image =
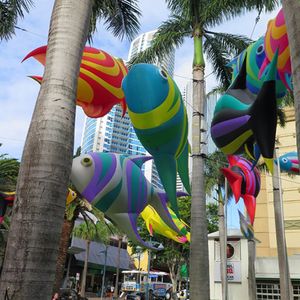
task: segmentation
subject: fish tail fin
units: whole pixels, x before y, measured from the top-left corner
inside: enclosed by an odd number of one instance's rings
[[[43,77],[41,76],[27,76],[30,78],[34,80],[40,84],[42,83],[42,81]]]
[[[249,216],[251,225],[253,225],[255,216],[256,204],[256,200],[254,196],[250,195],[244,195],[243,197],[246,209]]]
[[[177,165],[178,173],[186,191],[190,194],[191,194],[191,190],[189,178],[188,161],[189,147],[189,143],[187,142],[182,152],[178,158],[177,159]]]
[[[277,121],[277,112],[276,89],[276,69],[278,54],[278,50],[277,50],[269,66],[268,72],[266,76],[263,84],[258,95],[250,110],[251,117],[249,121],[252,130],[256,139],[258,146],[265,161],[269,170],[272,172],[273,168],[273,154],[275,145],[275,141]]]
[[[37,48],[29,53],[25,57],[22,61],[22,62],[26,60],[31,57],[33,57],[43,65],[45,65],[46,58],[47,46],[43,46],[38,48]]]
[[[238,202],[240,197],[241,197],[241,190],[242,180],[242,176],[232,171],[231,169],[227,168],[222,168],[221,171],[227,179],[228,181],[235,198],[236,202]]]
[[[125,98],[124,96],[121,100],[120,105],[121,103],[122,111],[122,116],[123,118],[127,110],[127,105],[125,99]]]
[[[154,158],[155,164],[160,178],[163,186],[168,196],[169,201],[174,212],[179,216],[176,193],[176,182],[177,170],[176,161],[174,157],[170,155],[161,155],[159,156]]]

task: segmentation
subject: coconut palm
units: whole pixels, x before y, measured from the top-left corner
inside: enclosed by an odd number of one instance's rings
[[[73,229],[73,235],[78,238],[82,239],[86,241],[86,253],[85,257],[83,273],[82,275],[80,293],[83,298],[85,295],[86,278],[88,266],[89,251],[90,247],[90,243],[93,241],[107,243],[109,239],[110,235],[110,233],[106,225],[105,226],[102,222],[98,222],[95,224],[91,221],[86,221],[77,226]]]
[[[11,38],[15,31],[16,26],[18,18],[19,17],[23,18],[24,16],[24,10],[27,14],[29,12],[29,8],[33,5],[33,1],[31,0],[19,0],[15,1],[11,0],[7,0],[5,1],[1,1],[0,4],[0,40],[4,39],[7,40]]]
[[[23,153],[17,187],[17,192],[8,239],[8,245],[1,277],[0,290],[0,298],[4,298],[7,289],[9,298],[16,300],[39,299],[50,299],[53,285],[58,248],[65,208],[65,199],[71,167],[73,150],[77,81],[83,49],[87,39],[90,27],[95,30],[95,21],[102,17],[105,26],[117,36],[121,37],[125,36],[132,37],[138,28],[138,21],[139,11],[136,5],[137,0],[109,0],[99,1],[55,0],[50,25],[45,70],[41,87],[27,137]]]
[[[183,43],[184,39],[192,37],[194,42],[193,77],[193,129],[192,152],[193,167],[192,172],[192,202],[191,233],[190,278],[191,299],[209,299],[209,277],[208,248],[204,185],[204,163],[201,149],[200,130],[201,120],[204,115],[204,73],[205,69],[204,52],[207,54],[207,58],[211,61],[216,75],[223,83],[228,85],[230,81],[227,70],[225,66],[229,58],[228,54],[234,53],[246,47],[250,40],[241,36],[236,36],[226,33],[218,33],[208,29],[221,23],[225,20],[251,9],[261,9],[272,10],[276,6],[279,1],[268,0],[262,1],[244,0],[246,1],[226,0],[220,1],[214,0],[210,1],[190,0],[166,0],[171,12],[169,19],[160,26],[150,48],[141,53],[138,57],[132,60],[131,63],[144,62],[154,62],[156,58],[160,59],[171,51],[174,46],[178,47]]]

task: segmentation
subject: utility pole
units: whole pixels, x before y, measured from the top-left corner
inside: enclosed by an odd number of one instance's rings
[[[281,299],[285,299],[287,300],[292,299],[292,293],[290,277],[289,272],[288,258],[287,253],[285,233],[282,194],[280,175],[280,166],[278,157],[275,148],[274,155],[278,165],[274,164],[273,181],[273,196],[274,208],[275,224],[277,245],[278,257],[279,268],[280,280],[280,289]]]
[[[254,238],[248,240],[248,288],[249,300],[256,300],[256,284],[255,269],[256,249],[256,243]]]

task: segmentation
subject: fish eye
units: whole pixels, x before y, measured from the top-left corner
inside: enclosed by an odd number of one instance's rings
[[[163,70],[160,70],[160,75],[165,79],[169,78],[168,77],[167,73]]]
[[[92,161],[89,157],[85,157],[81,160],[81,164],[86,167],[91,166],[92,165]]]
[[[286,158],[282,158],[282,162],[284,163],[288,163],[288,159]]]
[[[264,51],[264,44],[261,44],[257,49],[256,54],[259,55],[263,53]]]

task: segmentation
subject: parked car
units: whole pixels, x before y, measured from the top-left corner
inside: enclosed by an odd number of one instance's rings
[[[144,293],[138,292],[132,292],[134,293],[130,293],[125,296],[125,300],[144,300],[145,298],[145,297]]]

